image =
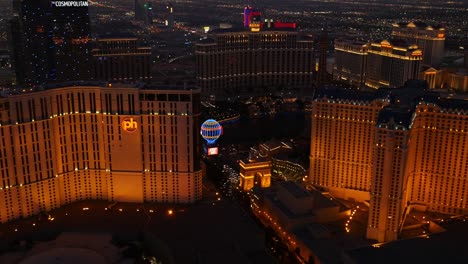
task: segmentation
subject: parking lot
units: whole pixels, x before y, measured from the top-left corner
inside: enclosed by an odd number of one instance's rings
[[[264,244],[264,233],[240,207],[234,203],[223,199],[218,200],[215,193],[214,200],[204,200],[194,205],[178,206],[155,204],[137,204],[119,203],[115,204],[103,201],[84,201],[75,203],[50,212],[39,220],[38,216],[0,225],[1,238],[11,241],[31,240],[33,241],[54,239],[59,233],[67,231],[82,232],[94,232],[129,235],[133,236],[140,231],[148,232],[160,239],[169,247],[176,263],[194,263],[201,260],[205,263],[245,263],[247,255],[253,254],[267,256]]]

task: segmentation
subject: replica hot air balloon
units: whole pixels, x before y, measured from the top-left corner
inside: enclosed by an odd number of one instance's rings
[[[222,127],[216,120],[212,119],[207,119],[201,126],[201,132],[202,137],[206,140],[209,145],[214,144],[217,139],[221,136],[222,132]]]

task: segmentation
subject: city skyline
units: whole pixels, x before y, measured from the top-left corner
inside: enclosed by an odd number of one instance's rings
[[[0,263],[69,262],[190,264],[233,263],[260,264],[361,263],[468,262],[464,241],[468,233],[468,23],[467,1],[341,0],[254,1],[190,0],[158,1],[148,0],[0,0],[0,81]]]

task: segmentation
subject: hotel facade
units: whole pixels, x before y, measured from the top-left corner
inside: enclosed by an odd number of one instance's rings
[[[367,237],[382,242],[397,239],[406,213],[415,209],[455,215],[468,213],[468,170],[466,141],[468,143],[468,105],[466,100],[448,99],[441,98],[439,94],[421,91],[422,82],[414,81],[409,87],[376,91],[373,96],[365,93],[333,93],[329,91],[318,96],[313,103],[310,164],[310,180],[312,184],[328,189],[331,194],[339,198],[363,202],[369,201],[369,215],[367,231]]]
[[[200,90],[169,87],[146,87],[142,88],[126,87],[70,86],[0,98],[0,205],[0,223],[20,217],[26,217],[80,200],[94,199],[121,202],[132,202],[193,203],[201,198],[202,190],[200,159]]]
[[[347,96],[338,97],[341,92],[334,94],[329,90],[327,93],[318,92],[317,98],[313,101],[311,137],[310,168],[310,179],[312,184],[329,188],[330,192],[337,197],[345,199],[353,199],[359,201],[369,200],[373,153],[373,142],[377,117],[380,111],[389,101],[377,97],[372,93],[359,93],[349,91]]]
[[[245,31],[222,30],[213,33],[209,38],[205,39],[196,45],[195,53],[198,67],[198,84],[201,88],[204,95],[211,95],[232,96],[237,95],[241,92],[251,92],[259,89],[264,93],[264,88],[279,87],[283,86],[303,88],[312,86],[314,66],[314,42],[310,37],[302,35],[295,31],[289,30],[268,30],[257,32]]]
[[[151,80],[151,69],[152,65],[151,56],[151,47],[140,45],[137,37],[104,37],[96,40],[95,43],[96,47],[92,51],[94,63],[94,79],[101,81],[115,81],[124,82],[147,81]]]
[[[404,85],[407,80],[418,79],[421,67],[422,58],[423,52],[415,45],[409,45],[403,41],[399,40],[385,40],[378,42],[373,42],[369,44],[366,69],[366,86],[377,89],[381,87],[400,87]]]
[[[406,40],[410,44],[416,45],[423,51],[423,65],[432,66],[440,65],[445,52],[445,37],[446,33],[444,28],[440,26],[430,25],[420,22],[410,22],[408,23],[397,23],[393,25],[392,37]]]
[[[352,38],[340,38],[335,40],[334,49],[335,47],[335,63],[333,67],[333,76],[335,80],[345,81],[354,86],[358,87],[362,87],[365,85],[366,71],[368,43],[351,39]]]

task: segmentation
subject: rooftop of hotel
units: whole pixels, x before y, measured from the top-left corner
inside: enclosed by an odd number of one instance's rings
[[[373,91],[357,91],[354,89],[344,88],[336,86],[325,87],[317,90],[315,94],[314,99],[342,99],[356,101],[372,101],[376,99],[379,99],[383,98],[382,94],[375,90]]]
[[[426,82],[421,80],[410,80],[406,82],[405,86],[397,88],[382,88],[372,91],[357,91],[354,89],[344,88],[335,86],[319,89],[315,94],[314,99],[325,99],[357,101],[372,101],[378,99],[384,99],[389,101],[390,103],[385,109],[383,116],[382,116],[384,122],[387,115],[393,112],[400,117],[407,116],[407,110],[413,111],[420,102],[432,103],[444,109],[453,109],[468,110],[468,95],[450,95],[442,96],[440,92],[432,91],[428,90]]]
[[[313,194],[301,186],[294,182],[290,181],[282,181],[284,182],[279,182],[278,185],[279,185],[285,189],[296,198],[299,199],[300,199],[313,196]]]
[[[391,107],[403,107],[411,109],[414,109],[416,105],[422,102],[428,103],[432,103],[444,109],[455,109],[468,110],[468,95],[449,96],[442,96],[440,92],[432,91],[427,89],[427,82],[420,80],[408,80],[404,87],[396,88],[381,88],[380,90],[384,91],[390,95],[391,101]]]
[[[429,25],[423,22],[419,21],[415,21],[413,22],[401,22],[394,24],[394,27],[407,28],[428,29],[443,29],[445,28],[440,25]]]
[[[461,99],[442,98],[439,93],[427,90],[427,86],[426,82],[417,80],[409,80],[404,87],[396,88],[383,88],[379,89],[384,93],[387,94],[390,99],[390,104],[381,110],[378,117],[378,124],[385,124],[391,128],[402,126],[406,129],[410,128],[412,117],[417,105],[422,102],[428,103],[432,103],[444,109],[451,109],[468,110],[468,96],[465,100]]]
[[[413,112],[410,108],[398,107],[393,107],[384,107],[379,113],[378,120],[377,124],[385,124],[388,128],[392,129],[396,129],[400,128],[409,129],[411,122]]]
[[[121,88],[132,88],[146,90],[144,89],[151,90],[193,90],[200,89],[196,86],[187,84],[179,85],[167,85],[149,84],[139,83],[141,82],[131,83],[106,82],[98,81],[71,81],[69,82],[53,83],[42,86],[36,90],[42,91],[40,90],[58,89],[58,88],[86,86],[108,88],[118,89]]]
[[[151,85],[146,84],[138,88],[141,88],[139,89],[158,90],[177,90],[181,91],[182,90],[188,91],[192,90],[196,90],[201,89],[197,86],[193,85],[186,84],[188,85]]]
[[[220,35],[232,33],[236,33],[243,34],[241,33],[250,34],[263,34],[275,32],[284,33],[298,33],[299,36],[298,41],[313,41],[314,39],[312,35],[310,34],[299,32],[293,28],[271,28],[265,27],[261,28],[259,32],[251,32],[250,28],[240,27],[233,27],[231,28],[217,28],[209,31],[208,36],[201,39],[199,41],[197,44],[211,44],[216,43],[216,37]]]
[[[393,129],[410,129],[413,114],[418,104],[423,103],[430,103],[436,105],[445,111],[468,111],[468,95],[460,95],[452,96],[451,94],[443,96],[438,92],[427,90],[427,82],[419,80],[411,80],[406,83],[404,87],[396,88],[381,88],[375,91],[366,92],[340,88],[336,87],[317,91],[315,98],[328,99],[349,100],[350,103],[356,101],[371,101],[377,99],[387,99],[389,103],[379,112],[377,124],[384,125],[388,128]]]
[[[289,193],[296,199],[301,199],[312,198],[314,202],[308,206],[310,206],[308,213],[305,215],[313,215],[315,210],[325,208],[335,207],[339,207],[340,212],[348,209],[340,203],[335,199],[331,199],[324,195],[320,192],[316,190],[307,190],[297,183],[293,181],[281,181],[279,182],[275,182],[270,191],[264,191],[265,197],[278,207],[283,213],[289,217],[294,218],[302,217],[305,216],[301,214],[299,215],[294,214],[288,207],[288,205],[277,199],[278,187],[285,189]],[[262,192],[262,189],[257,191]]]
[[[276,32],[274,31],[283,32],[297,32],[297,30],[293,28],[289,28],[263,27],[257,32],[252,32],[250,28],[246,27],[233,27],[229,28],[217,28],[209,31],[208,33],[211,34],[235,33],[254,33],[271,32]]]
[[[286,142],[275,140],[272,140],[265,142],[261,144],[260,145],[265,147],[269,149],[267,150],[271,150],[277,148],[285,148],[290,149],[292,148],[291,144],[290,144]]]
[[[68,87],[83,86],[88,86],[103,87],[107,87],[109,83],[108,82],[100,81],[69,81],[67,82],[51,83],[43,85],[37,88],[38,91],[52,89]]]
[[[393,38],[389,39],[383,39],[377,40],[370,42],[373,44],[378,44],[382,45],[384,44],[389,45],[392,47],[397,47],[404,48],[412,50],[418,49],[418,46],[413,44],[411,44],[407,41],[403,39],[396,38]]]
[[[438,106],[443,109],[463,110],[464,111],[468,110],[468,96],[465,96],[465,98],[437,98],[437,100],[436,100],[432,98],[424,99],[424,102],[428,102],[436,104]]]
[[[108,33],[99,35],[97,39],[98,41],[100,40],[104,41],[105,40],[119,40],[123,39],[126,40],[131,39],[129,40],[137,39],[137,37],[135,34],[128,32],[122,32],[120,33]]]
[[[468,228],[464,222],[451,224],[448,228],[444,226],[447,230],[446,232],[410,239],[405,239],[378,245],[350,250],[347,254],[353,261],[353,263],[375,263],[376,258],[381,263],[468,263],[468,244],[465,242],[468,235]]]
[[[354,37],[348,36],[344,36],[346,37],[337,38],[335,39],[335,43],[337,43],[344,42],[348,44],[355,45],[363,46],[368,44],[368,41],[361,40],[357,39]]]
[[[296,237],[315,254],[320,261],[324,263],[342,263],[342,251],[339,245],[334,241],[330,239],[316,237],[316,232],[308,226],[292,231]]]

